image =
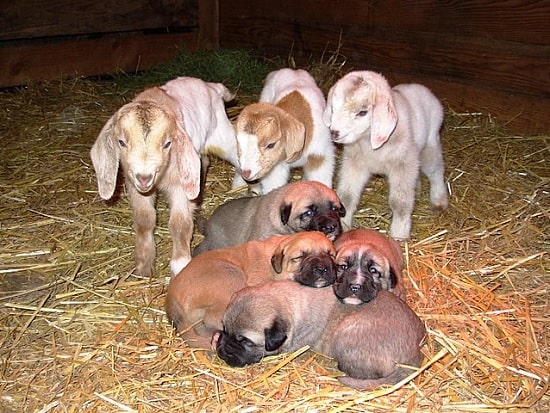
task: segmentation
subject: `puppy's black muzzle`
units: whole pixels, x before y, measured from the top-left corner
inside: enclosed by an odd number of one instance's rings
[[[326,287],[334,283],[336,279],[336,267],[332,257],[328,254],[319,254],[321,255],[309,256],[303,260],[300,270],[295,277],[295,281],[307,286],[318,288]]]
[[[263,352],[258,351],[258,347],[248,339],[244,338],[238,340],[234,337],[222,331],[218,340],[216,348],[216,351],[219,357],[232,367],[242,367],[248,364],[253,364],[259,362],[263,356]]]
[[[359,301],[363,303],[366,303],[373,300],[377,295],[380,288],[380,284],[375,284],[372,279],[361,277],[361,280],[350,280],[345,275],[338,278],[333,285],[333,290],[336,296],[343,302],[351,303]]]
[[[310,223],[310,228],[307,230],[311,230],[323,232],[332,242],[342,233],[342,227],[341,223],[340,216],[336,211],[332,211],[328,213],[323,215],[319,215],[313,218]]]

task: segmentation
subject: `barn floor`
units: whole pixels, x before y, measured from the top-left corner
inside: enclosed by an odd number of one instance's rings
[[[0,412],[133,412],[236,411],[311,412],[364,411],[535,412],[550,411],[548,390],[550,334],[548,287],[550,280],[550,136],[514,136],[488,114],[457,113],[448,107],[446,125],[442,134],[447,166],[446,177],[451,193],[450,209],[437,216],[430,212],[425,180],[419,189],[413,224],[413,239],[404,245],[407,261],[406,281],[409,302],[428,326],[424,368],[409,382],[371,392],[359,392],[341,386],[335,378],[338,372],[331,360],[305,349],[294,354],[270,358],[257,365],[241,369],[231,369],[209,352],[190,349],[173,333],[166,320],[163,308],[170,250],[166,205],[160,201],[157,276],[147,280],[133,275],[133,237],[130,211],[125,195],[108,203],[99,198],[88,151],[105,121],[136,92],[107,80],[78,80],[43,83],[0,93],[0,395]],[[389,220],[385,182],[377,178],[365,192],[355,224],[387,231]],[[212,162],[201,213],[207,215],[224,200],[245,194],[229,192],[232,169],[221,161]],[[252,100],[237,94],[237,107]]]

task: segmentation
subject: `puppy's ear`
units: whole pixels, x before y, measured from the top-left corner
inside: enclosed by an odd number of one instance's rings
[[[397,285],[398,279],[393,267],[390,266],[389,275],[390,281],[390,285],[392,289]]]
[[[292,204],[283,204],[280,208],[280,216],[282,224],[285,225],[287,224],[289,220],[292,207]]]
[[[343,204],[340,204],[340,206],[338,212],[340,217],[344,217],[346,214],[346,210]]]
[[[271,258],[271,263],[272,267],[277,274],[280,274],[282,271],[282,267],[284,255],[282,249],[277,249],[277,250]]]
[[[276,318],[273,323],[273,325],[269,328],[264,329],[265,339],[265,347],[266,351],[273,351],[281,347],[284,342],[287,338],[286,329],[287,331],[287,323],[280,318]]]

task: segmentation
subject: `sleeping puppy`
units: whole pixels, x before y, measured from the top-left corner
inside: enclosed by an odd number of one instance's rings
[[[375,230],[369,229],[355,229],[343,233],[335,242],[335,246],[337,253],[336,261],[337,273],[337,279],[334,285],[334,291],[337,297],[347,304],[360,304],[371,301],[381,289],[387,290],[393,293],[405,302],[406,296],[402,281],[402,272],[404,268],[403,254],[399,243],[393,239]]]
[[[407,304],[388,291],[380,291],[375,299],[362,305],[348,305],[341,303],[330,288],[311,289],[289,281],[279,281],[246,288],[236,293],[231,300],[223,317],[223,330],[213,336],[212,343],[220,357],[230,365],[237,367],[259,362],[264,356],[294,351],[306,345],[319,352],[335,359],[339,369],[347,375],[339,378],[342,384],[358,389],[369,389],[382,384],[394,384],[413,373],[423,360],[421,349],[426,331],[423,323]]]
[[[285,68],[270,73],[266,78],[259,101],[245,107],[238,116],[236,123],[236,136],[238,151],[238,157],[242,178],[251,185],[256,193],[265,194],[289,182],[292,168],[303,168],[304,180],[315,180],[332,187],[335,159],[335,150],[328,127],[323,123],[323,113],[327,104],[323,93],[312,76],[306,70]]]
[[[333,260],[335,255],[334,247],[325,235],[319,232],[312,231],[286,235],[276,235],[264,240],[256,240],[228,248],[208,251],[194,258],[176,277],[172,278],[168,286],[165,308],[169,319],[178,332],[183,332],[183,337],[190,346],[208,348],[213,333],[222,328],[221,321],[223,313],[233,293],[246,286],[273,280],[289,279],[311,287],[324,287],[333,283],[335,279],[335,269]]]
[[[262,196],[247,197],[231,200],[217,208],[211,217],[206,223],[203,233],[205,238],[193,251],[194,256],[209,250],[223,248],[256,239],[264,239],[276,234],[288,234],[304,231],[322,231],[332,242],[342,231],[340,218],[345,215],[345,210],[335,192],[324,184],[314,181],[297,181],[286,185]]]

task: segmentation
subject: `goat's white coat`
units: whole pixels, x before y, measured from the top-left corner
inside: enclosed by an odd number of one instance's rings
[[[179,77],[169,81],[161,87],[164,91],[176,101],[180,109],[185,128],[190,137],[197,152],[202,155],[205,162],[204,156],[214,155],[231,163],[234,167],[238,167],[237,144],[234,128],[226,113],[224,103],[233,99],[234,95],[221,83],[206,82],[200,79],[192,77]],[[237,171],[233,185],[235,187],[244,184]]]
[[[347,211],[344,223],[350,227],[364,188],[374,174],[386,175],[389,185],[389,204],[392,211],[391,236],[397,239],[409,239],[411,230],[411,216],[414,208],[416,187],[418,183],[420,170],[428,177],[430,184],[430,198],[433,208],[441,210],[448,206],[448,194],[444,179],[444,163],[439,133],[443,121],[444,113],[442,105],[429,89],[419,84],[400,84],[391,89],[385,77],[370,71],[354,71],[339,79],[329,91],[324,118],[332,133],[333,141],[344,145],[342,162],[338,175],[337,192]]]
[[[253,186],[254,190],[260,194],[265,194],[276,188],[284,185],[290,180],[290,169],[300,167],[304,169],[304,179],[319,181],[331,188],[334,171],[335,157],[335,149],[330,138],[330,131],[324,123],[322,118],[326,103],[325,97],[310,74],[304,70],[296,70],[285,68],[270,73],[266,78],[259,102],[275,105],[285,97],[295,91],[301,94],[309,106],[313,122],[312,140],[300,152],[296,158],[286,159],[279,159],[273,164],[267,165],[263,160],[263,153],[266,149],[261,146],[257,135],[246,132],[240,125],[246,122],[244,110],[237,121],[237,140],[240,170],[249,172],[248,180],[259,180],[258,184]],[[320,166],[313,168],[308,168],[308,160],[317,155],[324,159]]]

